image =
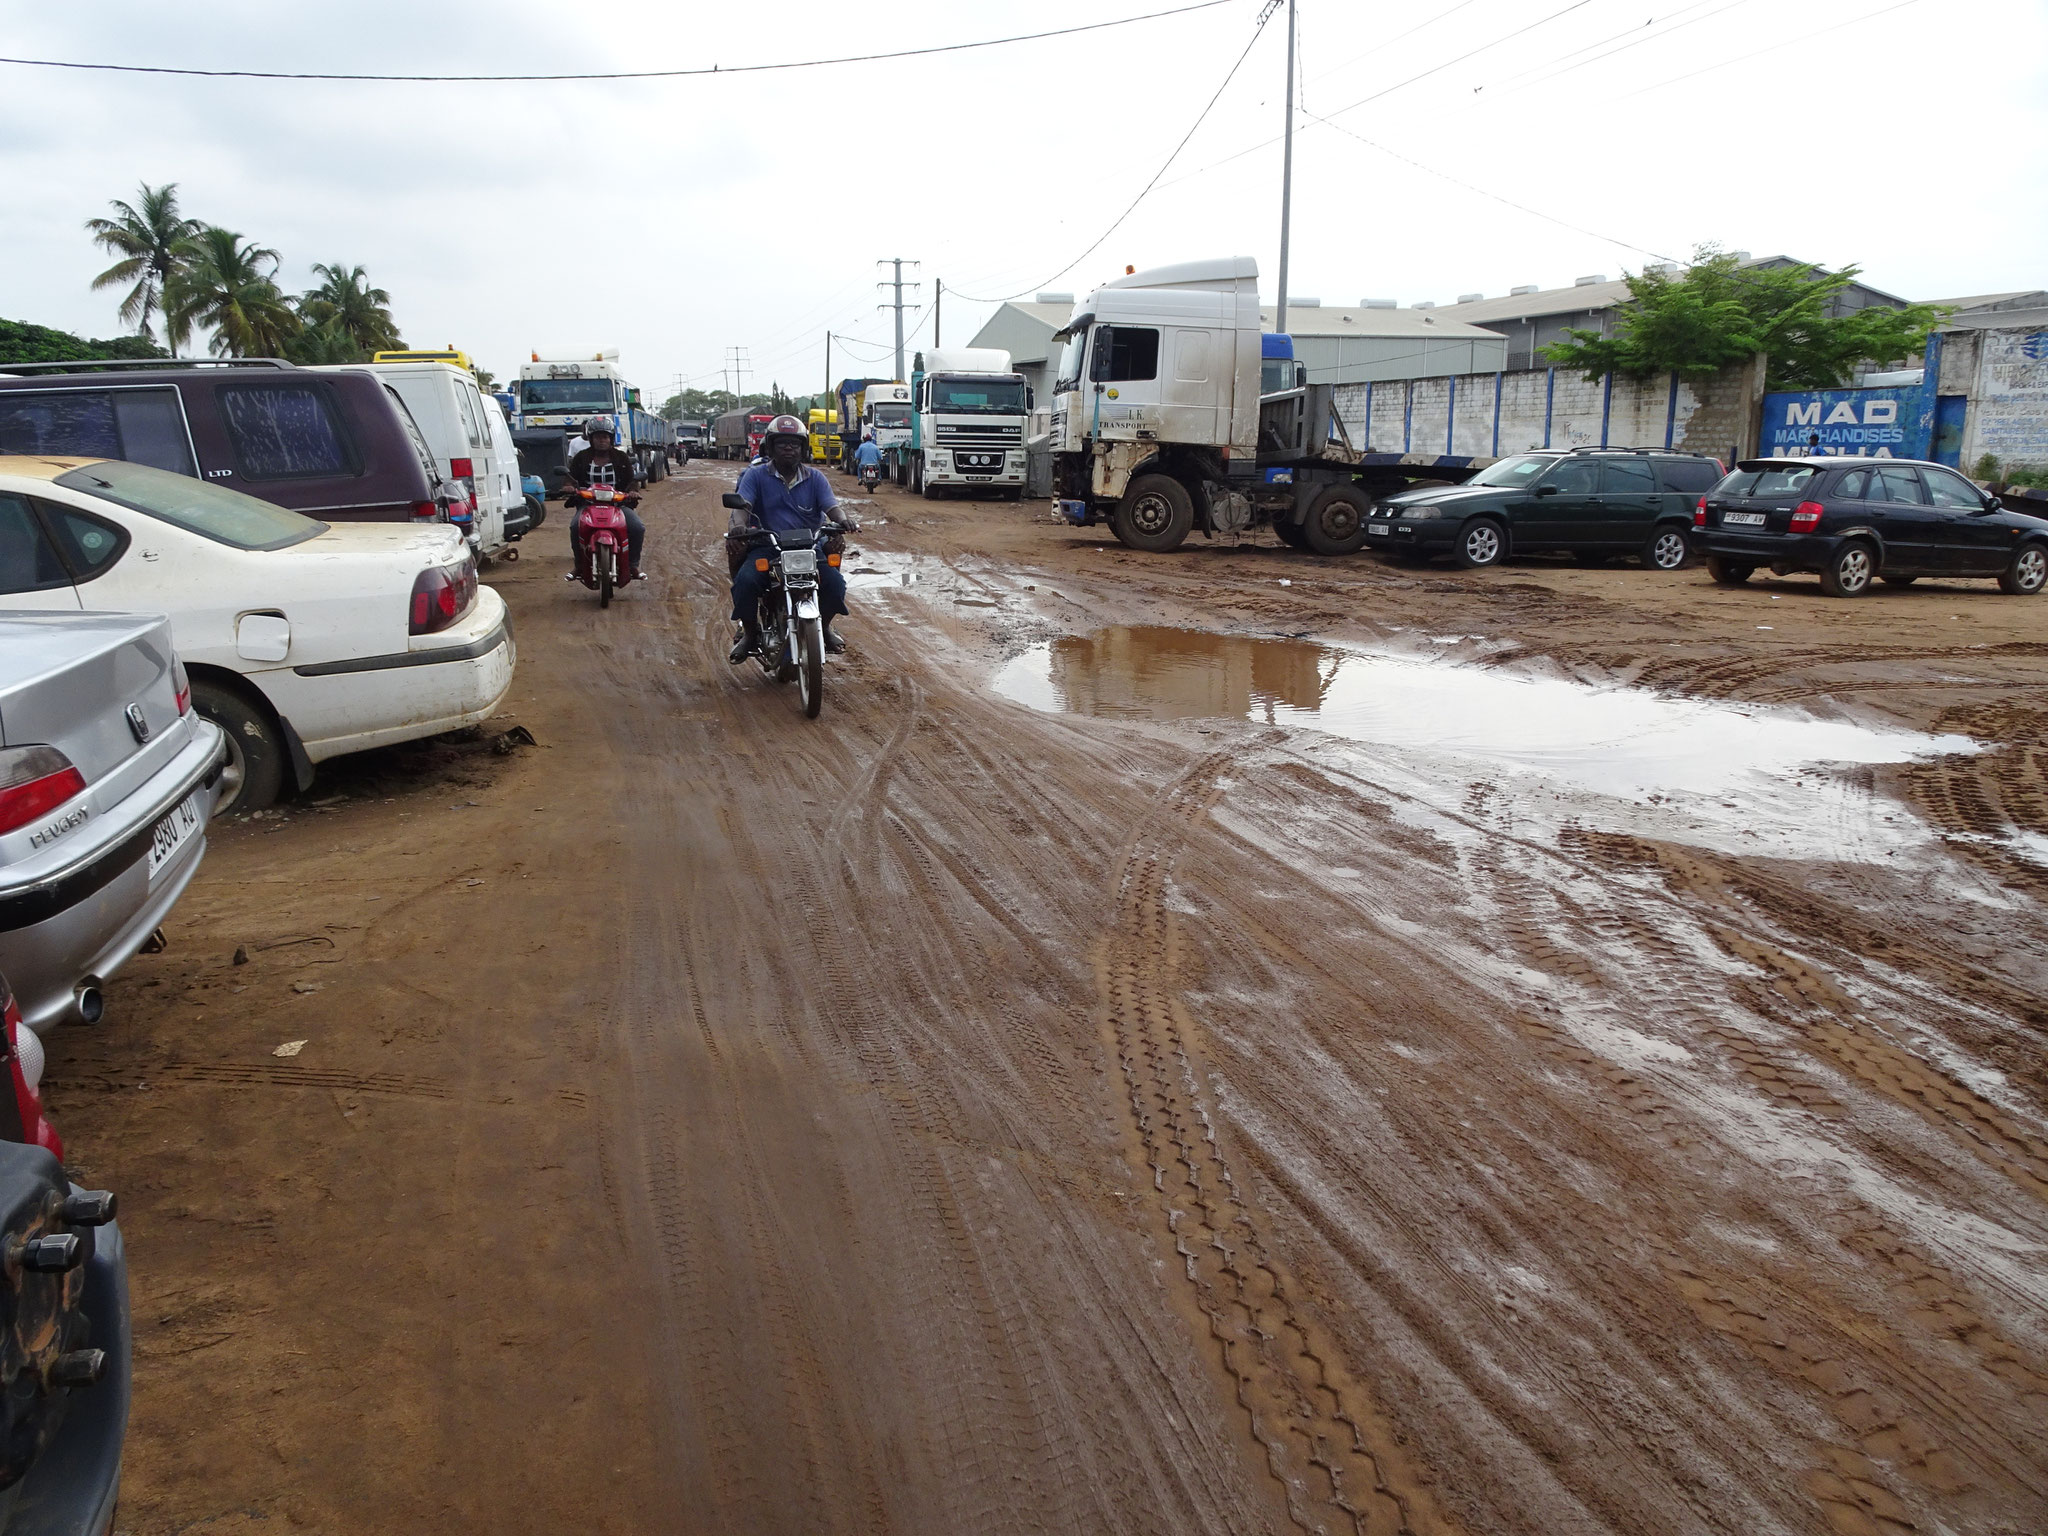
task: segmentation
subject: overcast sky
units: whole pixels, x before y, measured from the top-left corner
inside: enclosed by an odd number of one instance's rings
[[[899,62],[670,81],[412,85],[205,80],[0,67],[0,315],[107,337],[120,295],[87,288],[107,262],[81,225],[142,182],[178,182],[186,211],[279,250],[287,289],[308,287],[312,261],[360,264],[387,290],[409,343],[459,346],[504,377],[525,357],[619,348],[626,372],[658,399],[683,378],[716,388],[729,346],[749,351],[749,388],[822,389],[830,329],[833,376],[880,371],[892,325],[876,308],[877,257],[919,258],[920,298],[944,280],[943,341],[962,345],[1000,297],[1044,288],[1081,292],[1132,265],[1251,253],[1271,295],[1278,238],[1285,7],[1273,18],[1199,132],[1128,220],[1084,258],[1185,134],[1254,34],[1260,0],[1233,0],[1196,13],[1058,39]],[[2048,4],[2034,0],[1418,0],[1402,5],[1300,0],[1301,107],[1296,137],[1291,292],[1332,302],[1437,300],[1634,269],[1705,243],[1865,268],[1867,282],[1912,299],[2048,286]],[[347,7],[238,3],[5,4],[0,29],[12,56],[212,68],[439,73],[590,71],[752,64],[983,39],[1165,9],[1177,0],[742,5],[359,0]],[[909,324],[928,343],[929,307]]]

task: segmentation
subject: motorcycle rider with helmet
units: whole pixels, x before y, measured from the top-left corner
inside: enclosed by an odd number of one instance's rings
[[[863,470],[871,468],[879,471],[881,464],[881,455],[872,433],[865,433],[853,456],[853,467],[857,475]]]
[[[743,471],[734,490],[747,504],[746,511],[734,511],[727,536],[728,563],[732,573],[732,618],[743,626],[728,659],[736,665],[758,652],[763,641],[756,613],[769,577],[747,556],[746,534],[757,529],[780,533],[819,528],[826,521],[837,520],[850,531],[857,531],[850,518],[836,517],[839,507],[824,473],[804,461],[809,447],[808,429],[792,415],[784,414],[773,419],[763,437],[764,459]],[[847,642],[833,630],[834,619],[847,613],[845,579],[836,565],[820,564],[818,575],[824,646],[828,653],[844,653]]]
[[[585,421],[581,432],[590,445],[575,454],[566,468],[570,484],[586,490],[595,485],[609,485],[623,495],[642,489],[638,464],[632,456],[617,448],[614,424],[610,417],[594,416]],[[621,507],[629,538],[629,558],[637,580],[647,576],[642,559],[646,525],[629,504]],[[572,558],[579,557],[582,510],[579,506],[570,523]],[[578,579],[572,570],[569,580]]]

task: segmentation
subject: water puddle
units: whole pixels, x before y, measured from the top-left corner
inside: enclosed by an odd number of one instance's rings
[[[847,554],[842,570],[850,590],[913,586],[920,579],[912,558],[906,555],[877,553],[872,551],[858,551]]]
[[[1979,749],[1971,739],[1873,728],[1778,708],[1685,698],[1424,656],[1337,648],[1303,640],[1222,635],[1179,628],[1113,628],[1037,646],[1007,664],[993,680],[997,693],[1039,710],[1116,719],[1239,720],[1315,732],[1385,750],[1461,786],[1478,779],[1653,805],[1682,796],[1686,820],[1775,832],[1803,820],[1828,824],[1841,854],[1844,784],[1821,766],[1896,763]],[[1901,806],[1879,807],[1863,794],[1861,820],[1913,823]]]

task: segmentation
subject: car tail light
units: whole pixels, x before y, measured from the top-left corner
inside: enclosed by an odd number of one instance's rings
[[[444,516],[442,507],[435,500],[418,500],[411,504],[412,517],[416,521],[427,522],[442,521]]]
[[[0,750],[0,833],[11,832],[60,806],[85,790],[85,779],[62,752],[45,744]]]
[[[1790,523],[1791,531],[1798,533],[1811,533],[1817,528],[1825,510],[1821,503],[1810,501],[1803,501],[1794,508]]]
[[[0,979],[0,1046],[4,1048],[8,1061],[11,1096],[22,1143],[44,1147],[61,1161],[64,1153],[61,1138],[44,1115],[39,1089],[43,1058],[40,1040],[22,1024],[18,1007],[4,980]]]
[[[188,673],[182,661],[174,657],[172,664],[172,677],[176,707],[179,715],[185,715],[190,711],[192,690]]]
[[[416,577],[411,593],[408,632],[412,635],[432,634],[448,628],[460,620],[475,602],[478,584],[474,560],[467,558],[456,564],[426,569]]]
[[[1704,529],[1707,525],[1707,505],[1705,496],[1701,496],[1698,500],[1693,517],[1693,527]]]

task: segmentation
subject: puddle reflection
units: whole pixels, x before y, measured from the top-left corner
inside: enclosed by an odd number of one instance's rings
[[[1880,730],[1779,709],[1667,696],[1629,687],[1605,687],[1446,660],[1342,649],[1299,640],[1257,638],[1160,627],[1117,627],[1042,644],[1006,665],[993,682],[999,694],[1044,711],[1128,719],[1242,719],[1325,732],[1357,741],[1478,758],[1605,794],[1724,790],[1751,773],[1784,774],[1817,763],[1891,763],[1978,749],[1967,737]]]

